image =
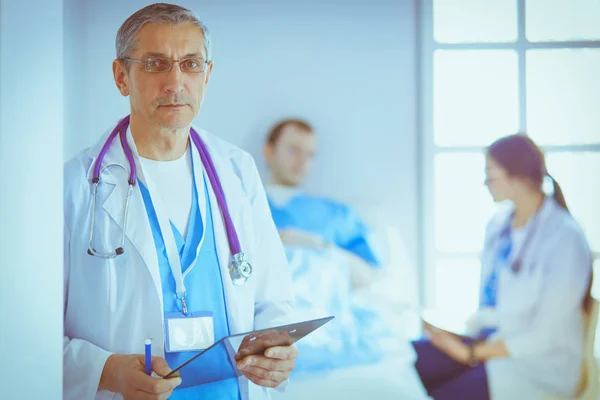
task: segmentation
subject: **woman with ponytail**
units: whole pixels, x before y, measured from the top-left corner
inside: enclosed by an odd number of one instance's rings
[[[486,184],[495,202],[510,201],[510,207],[496,215],[488,224],[482,259],[480,305],[478,312],[468,321],[471,332],[468,339],[426,324],[429,339],[413,343],[417,354],[416,368],[426,389],[433,399],[508,400],[534,400],[550,396],[575,397],[580,379],[584,345],[584,315],[592,303],[590,291],[592,265],[591,252],[581,228],[571,215],[559,184],[548,173],[542,151],[527,135],[519,134],[500,138],[488,147],[486,157]],[[543,182],[552,178],[552,194],[544,193]]]

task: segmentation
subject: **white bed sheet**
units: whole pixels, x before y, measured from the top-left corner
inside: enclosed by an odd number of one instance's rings
[[[392,399],[423,400],[429,399],[415,369],[414,364],[401,360],[389,358],[377,364],[343,368],[323,373],[304,374],[296,377],[290,382],[285,392],[281,393],[274,390],[270,392],[273,400],[316,400],[345,399],[350,400],[357,399],[380,400]]]

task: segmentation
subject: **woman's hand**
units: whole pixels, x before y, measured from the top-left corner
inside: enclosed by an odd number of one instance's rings
[[[424,328],[430,339],[432,344],[438,349],[456,361],[465,364],[469,364],[471,353],[469,346],[462,342],[461,338],[459,336],[444,330],[438,328],[424,321]]]

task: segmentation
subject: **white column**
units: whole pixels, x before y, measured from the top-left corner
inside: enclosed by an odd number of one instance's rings
[[[62,268],[63,238],[63,213],[62,198],[63,176],[63,0],[2,0],[0,4],[0,364],[0,398],[58,400],[62,398],[62,336],[63,272]]]

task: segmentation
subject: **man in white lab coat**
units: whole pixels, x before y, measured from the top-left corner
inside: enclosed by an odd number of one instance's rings
[[[175,366],[223,336],[292,322],[292,303],[289,274],[285,257],[253,159],[247,153],[206,132],[191,128],[191,122],[198,114],[212,69],[209,33],[194,13],[176,5],[156,4],[141,9],[125,20],[116,37],[117,57],[113,64],[114,80],[121,94],[130,98],[131,113],[90,149],[85,150],[65,165],[65,214],[64,399],[173,399],[192,398],[257,399],[268,398],[268,387],[282,387],[293,369],[298,352],[294,346],[272,347],[262,355],[250,356],[236,362],[243,376],[203,383],[206,370],[194,370],[193,363],[181,370],[181,377],[162,379]],[[151,371],[145,370],[144,342],[152,338]],[[186,342],[190,331],[196,332],[199,327],[209,335]],[[233,367],[222,360],[215,359],[214,369]],[[244,257],[235,256],[241,248]]]

